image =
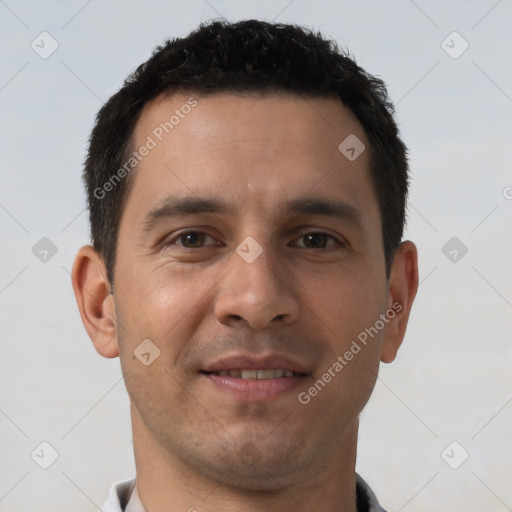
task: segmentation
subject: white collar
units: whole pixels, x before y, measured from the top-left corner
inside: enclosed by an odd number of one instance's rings
[[[141,503],[136,487],[136,479],[129,479],[117,483],[111,486],[107,500],[101,512],[146,512]]]
[[[129,501],[125,509],[125,512],[146,512],[140,500],[137,489],[136,485],[134,485],[134,488]]]

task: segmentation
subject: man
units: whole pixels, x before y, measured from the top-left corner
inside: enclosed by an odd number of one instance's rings
[[[187,37],[167,42],[142,64],[100,111],[91,138],[84,174],[88,197],[93,245],[80,248],[73,269],[73,285],[83,323],[98,352],[105,357],[119,357],[131,405],[136,479],[115,485],[103,510],[137,512],[322,510],[326,512],[383,511],[364,480],[355,473],[358,417],[373,390],[380,361],[392,362],[403,339],[418,280],[416,247],[402,238],[408,182],[406,148],[400,140],[384,84],[361,69],[334,44],[299,27],[252,21],[207,23]]]

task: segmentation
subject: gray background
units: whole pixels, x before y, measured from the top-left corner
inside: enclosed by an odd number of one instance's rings
[[[80,174],[88,135],[99,106],[120,87],[123,79],[167,37],[184,36],[202,21],[221,16],[234,20],[252,17],[308,25],[349,48],[361,66],[384,79],[397,106],[397,117],[410,153],[412,179],[407,236],[419,246],[421,283],[406,338],[395,364],[382,367],[376,389],[361,419],[358,469],[389,511],[512,511],[512,388],[511,384],[512,232],[512,151],[512,4],[511,0],[451,1],[236,1],[206,0],[154,2],[87,1],[47,2],[0,0],[1,63],[0,76],[1,137],[0,219],[1,225],[0,305],[2,340],[0,363],[0,511],[93,511],[102,506],[111,483],[134,475],[128,402],[117,359],[105,360],[96,353],[81,324],[68,275],[77,249],[88,241],[88,226]],[[58,43],[58,49],[44,60],[30,45],[49,51],[52,43],[44,30]],[[41,442],[52,444],[59,456],[47,470],[39,466],[51,462],[51,450]],[[57,254],[45,253],[44,236],[56,246]],[[453,236],[455,245],[442,249]]]

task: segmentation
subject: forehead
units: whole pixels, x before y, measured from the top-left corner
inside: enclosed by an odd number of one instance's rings
[[[136,145],[143,144],[146,137],[151,135],[159,146],[165,146],[180,150],[181,155],[192,152],[197,153],[199,149],[212,150],[228,143],[232,145],[241,144],[248,148],[252,145],[265,145],[266,151],[262,156],[276,156],[268,153],[293,147],[295,154],[303,153],[308,154],[311,149],[321,148],[323,153],[339,156],[338,143],[352,133],[362,140],[366,139],[363,128],[355,117],[337,98],[300,96],[287,93],[260,93],[234,94],[225,92],[205,95],[162,95],[147,104],[135,128],[134,138]]]
[[[329,199],[342,199],[356,208],[370,210],[378,216],[369,173],[369,151],[364,150],[355,160],[349,159],[340,149],[347,140],[359,151],[369,147],[363,128],[355,117],[338,99],[301,97],[282,93],[251,95],[236,95],[228,93],[217,93],[205,95],[186,95],[180,94],[161,96],[147,104],[134,130],[133,150],[145,154],[136,165],[128,201],[142,213],[152,209],[168,195],[219,196],[227,202],[248,208],[252,206],[266,212],[278,211],[278,202],[286,203],[307,196],[309,192],[316,196],[323,195]]]

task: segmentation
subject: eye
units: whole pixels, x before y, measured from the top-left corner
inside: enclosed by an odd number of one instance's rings
[[[205,233],[200,231],[190,230],[179,234],[170,241],[169,241],[168,245],[176,244],[185,248],[200,248],[213,245],[218,245],[218,242],[214,238],[209,235]],[[206,243],[209,239],[211,243]]]
[[[302,235],[296,240],[302,240],[304,245],[301,245],[296,243],[292,244],[303,248],[324,249],[335,244],[340,245],[344,245],[334,237],[326,233],[320,232],[309,232]]]

